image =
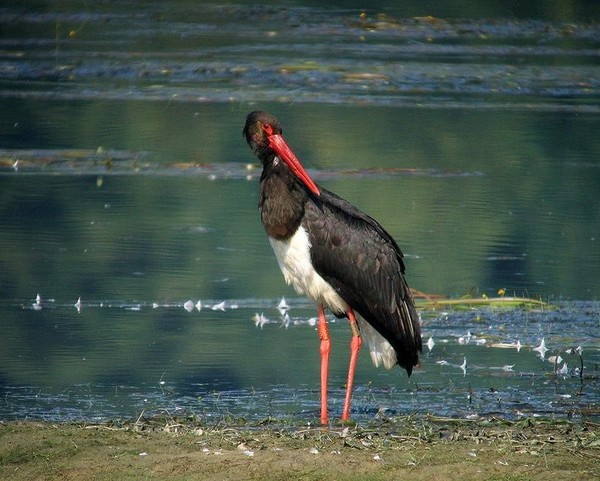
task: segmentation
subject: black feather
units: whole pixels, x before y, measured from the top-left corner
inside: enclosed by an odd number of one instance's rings
[[[303,225],[308,231],[311,244],[311,257],[315,270],[337,291],[341,298],[377,330],[395,349],[398,363],[410,374],[417,363],[422,344],[418,317],[410,291],[404,277],[403,254],[395,241],[378,222],[335,194],[322,188],[320,197],[306,201]],[[334,313],[339,316],[345,313]]]

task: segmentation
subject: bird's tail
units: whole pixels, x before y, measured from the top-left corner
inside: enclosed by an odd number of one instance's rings
[[[359,315],[357,315],[357,320],[361,334],[361,336],[364,340],[369,351],[373,364],[377,367],[383,365],[386,369],[390,369],[398,363],[395,349],[381,334]]]
[[[422,350],[422,340],[420,326],[420,318],[415,308],[413,300],[409,290],[407,289],[405,298],[402,302],[398,309],[398,313],[400,329],[403,334],[398,341],[398,345],[394,346],[396,351],[397,359],[397,363],[406,370],[409,376],[412,374],[413,367],[419,365],[419,354]]]
[[[410,376],[414,367],[419,364],[419,354],[422,350],[422,342],[420,330],[420,319],[411,298],[402,302],[394,315],[397,327],[396,332],[385,337],[361,316],[357,314],[357,319],[361,335],[365,341],[374,365],[378,367],[382,364],[386,369],[390,369],[397,364],[404,368]]]

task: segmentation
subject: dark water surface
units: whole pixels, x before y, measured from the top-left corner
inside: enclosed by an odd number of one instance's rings
[[[379,4],[366,11],[343,7],[213,4],[145,1],[143,10],[122,2],[10,5],[0,8],[0,419],[44,418],[56,420],[134,418],[143,410],[195,413],[208,418],[286,416],[314,421],[318,405],[318,342],[313,323],[315,308],[285,285],[259,220],[256,204],[260,169],[240,136],[246,113],[257,108],[274,112],[283,123],[285,136],[316,180],[374,216],[391,232],[405,252],[409,283],[418,290],[452,297],[508,294],[549,300],[554,308],[422,311],[425,348],[422,367],[407,381],[403,371],[374,369],[365,353],[360,358],[353,416],[358,419],[409,413],[467,417],[479,415],[581,417],[598,419],[600,343],[600,26],[596,2],[569,2],[571,9],[487,7],[437,10],[427,2],[408,3],[403,11]],[[332,319],[332,415],[341,411],[349,335],[346,324]],[[283,296],[291,307],[285,316],[276,308]],[[548,350],[543,359],[536,349],[543,340]]]

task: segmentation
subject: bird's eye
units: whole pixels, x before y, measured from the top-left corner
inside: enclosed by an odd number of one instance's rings
[[[272,135],[273,133],[273,129],[271,125],[267,123],[263,123],[262,126],[262,127],[264,131],[267,135]]]

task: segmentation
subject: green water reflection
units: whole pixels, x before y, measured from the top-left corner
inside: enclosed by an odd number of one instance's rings
[[[259,168],[240,135],[246,113],[257,108],[273,112],[283,122],[285,137],[317,180],[378,219],[395,237],[405,253],[410,285],[422,291],[452,296],[506,293],[543,298],[594,301],[600,296],[600,138],[597,6],[595,2],[556,2],[540,15],[537,1],[515,7],[479,5],[476,10],[437,9],[433,3],[411,2],[404,11],[381,2],[364,16],[352,8],[229,5],[182,2],[149,2],[143,12],[126,4],[65,3],[27,8],[18,3],[0,8],[0,328],[0,388],[28,388],[27,401],[35,400],[37,388],[62,392],[76,385],[99,391],[99,405],[118,388],[193,397],[225,389],[315,388],[317,379],[316,335],[306,321],[315,311],[284,284],[256,212]],[[516,363],[520,373],[545,374],[547,366],[533,355],[458,346],[455,339],[469,329],[509,343],[520,337],[531,346],[545,336],[554,351],[597,338],[597,304],[586,305],[574,313],[501,315],[486,313],[466,317],[453,313],[424,318],[424,332],[450,339],[448,346],[425,358],[423,371],[408,385],[397,371],[376,371],[362,355],[358,384],[413,387],[420,381],[439,394],[424,404],[444,414],[450,398],[462,404],[464,389],[527,387],[527,382],[509,377],[499,382],[487,371],[447,373],[434,362],[442,357],[459,366],[464,356],[486,368]],[[336,323],[333,383],[343,384],[348,333],[344,323]],[[274,324],[259,330],[252,321],[257,313],[279,321],[276,305],[283,295],[294,305],[289,329]],[[204,309],[189,313],[182,306],[188,300],[202,300]],[[131,416],[140,405],[126,401],[121,412]],[[415,397],[391,390],[390,403],[396,394],[415,404]],[[594,404],[598,396],[586,392],[579,399]],[[223,300],[229,304],[225,312],[210,308]],[[0,412],[21,412],[7,401]],[[37,292],[42,296],[41,311],[34,306]],[[73,306],[81,298],[81,313]]]
[[[476,290],[490,294],[501,288],[521,294],[580,299],[596,299],[600,290],[595,270],[600,259],[597,238],[600,232],[599,183],[597,156],[600,149],[600,123],[595,115],[528,112],[501,112],[409,109],[405,108],[265,105],[283,119],[286,137],[319,181],[379,219],[397,239],[408,257],[409,275],[413,285],[421,290],[456,296]],[[3,227],[1,232],[4,298],[30,296],[31,290],[60,285],[72,295],[112,298],[124,279],[129,279],[129,298],[159,299],[185,296],[191,287],[205,297],[277,297],[282,285],[260,225],[256,209],[258,172],[248,171],[249,179],[210,178],[182,168],[162,173],[161,165],[239,163],[242,172],[246,163],[254,161],[238,133],[244,117],[240,107],[170,105],[166,113],[161,104],[82,102],[69,105],[68,119],[56,119],[65,108],[62,102],[41,104],[46,120],[38,123],[15,105],[9,114],[16,125],[27,125],[40,136],[36,141],[20,135],[6,142],[23,149],[28,141],[40,148],[92,149],[100,145],[130,152],[132,160],[146,137],[149,117],[164,127],[151,135],[154,145],[165,142],[143,158],[152,160],[149,170],[136,170],[135,164],[118,175],[102,163],[76,162],[62,175],[5,167],[0,200]],[[92,116],[87,111],[112,112],[113,118]],[[80,128],[99,133],[95,143]],[[259,270],[262,274],[260,283],[247,281]],[[86,167],[101,174],[85,176]],[[230,279],[221,285],[214,283],[219,278]]]

